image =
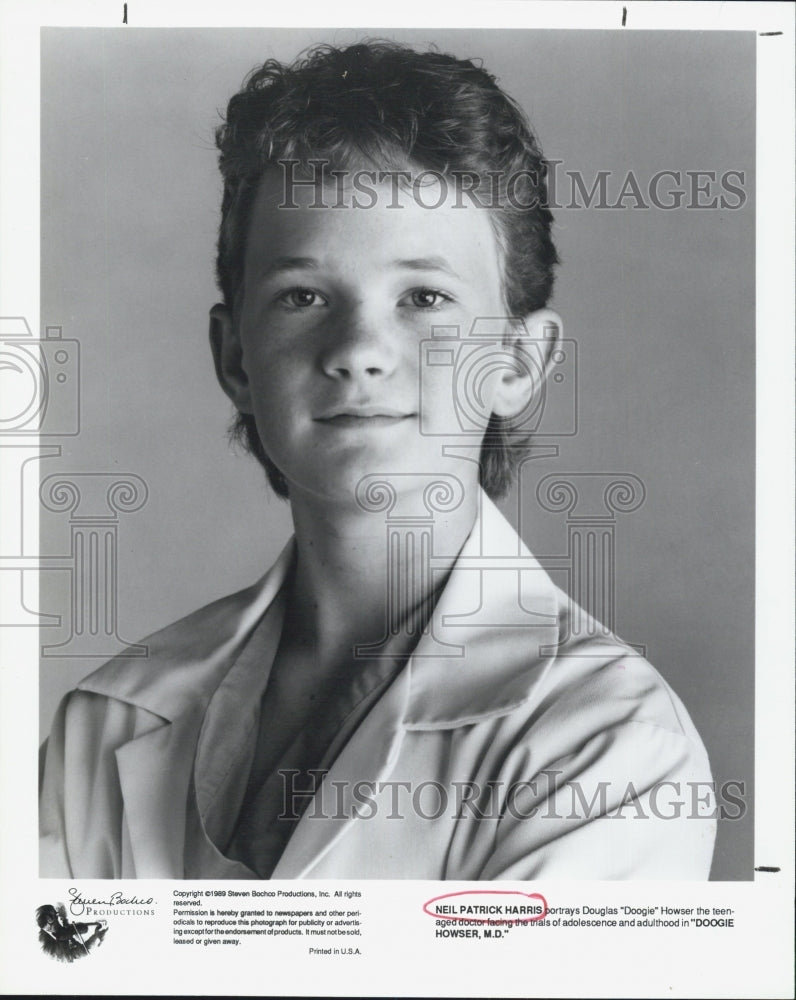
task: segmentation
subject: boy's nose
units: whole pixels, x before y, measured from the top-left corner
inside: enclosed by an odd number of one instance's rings
[[[331,377],[339,379],[378,378],[388,377],[395,370],[398,358],[398,346],[395,340],[395,333],[384,317],[369,316],[360,311],[352,311],[340,317],[333,330],[328,331],[328,338],[324,344],[321,361],[324,372]]]

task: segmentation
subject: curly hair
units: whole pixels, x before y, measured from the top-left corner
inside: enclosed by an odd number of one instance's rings
[[[551,236],[552,214],[547,206],[546,164],[523,111],[498,85],[494,76],[475,63],[435,51],[421,52],[392,42],[368,41],[341,48],[321,44],[310,49],[289,66],[271,59],[249,76],[241,90],[230,99],[225,120],[215,131],[224,186],[216,268],[218,284],[227,307],[233,312],[242,285],[249,221],[260,180],[266,168],[281,161],[323,159],[340,170],[363,163],[392,170],[409,164],[450,176],[467,175],[488,180],[498,207],[489,213],[502,257],[504,299],[509,315],[520,318],[546,305],[551,295],[558,256]],[[480,483],[493,499],[507,492],[529,441],[510,433],[510,421],[491,416],[480,454]],[[288,495],[287,481],[265,453],[252,416],[238,413],[230,434],[263,464],[272,487],[282,498]]]

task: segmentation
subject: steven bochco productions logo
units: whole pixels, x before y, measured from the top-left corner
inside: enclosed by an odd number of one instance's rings
[[[92,922],[70,922],[63,902],[56,905],[45,904],[38,907],[36,911],[36,919],[39,929],[39,940],[43,951],[59,961],[72,962],[89,954],[91,950],[101,945],[108,930],[107,920],[100,920]]]

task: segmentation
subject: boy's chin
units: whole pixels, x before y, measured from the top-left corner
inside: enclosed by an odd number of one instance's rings
[[[469,492],[478,486],[478,463],[453,459],[441,456],[433,461],[423,462],[390,463],[391,467],[374,465],[368,470],[342,463],[289,480],[290,499],[299,501],[300,496],[311,502],[318,502],[349,508],[354,511],[387,513],[399,506],[406,515],[416,508],[416,516],[426,516],[438,510],[455,509]]]

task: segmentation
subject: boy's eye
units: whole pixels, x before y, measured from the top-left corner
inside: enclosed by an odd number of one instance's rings
[[[302,287],[297,287],[287,290],[279,295],[279,301],[293,308],[306,308],[314,306],[326,304],[324,298],[317,292],[311,289]]]
[[[413,306],[422,309],[432,309],[438,307],[444,303],[453,301],[448,295],[437,290],[429,288],[421,288],[412,291],[409,297]]]

